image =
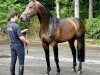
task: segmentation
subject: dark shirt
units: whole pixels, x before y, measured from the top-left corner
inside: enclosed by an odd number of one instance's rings
[[[23,43],[20,39],[19,37],[22,36],[21,32],[20,27],[17,23],[13,22],[9,22],[7,25],[7,31],[9,35],[11,44],[16,43],[23,44]]]

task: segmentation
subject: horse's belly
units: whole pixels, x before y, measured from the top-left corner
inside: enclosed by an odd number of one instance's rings
[[[78,30],[72,25],[71,24],[67,25],[68,24],[63,24],[62,26],[61,24],[60,35],[59,39],[62,43],[63,42],[67,41],[73,38],[76,34]]]
[[[71,33],[73,32],[69,33],[71,32],[67,33],[61,33],[60,37],[59,38],[59,42],[63,42],[67,41],[71,39],[75,36],[76,32]]]

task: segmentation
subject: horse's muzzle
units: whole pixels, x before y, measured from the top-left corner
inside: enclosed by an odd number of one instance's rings
[[[21,17],[20,16],[20,21],[24,21],[22,22],[26,21]]]

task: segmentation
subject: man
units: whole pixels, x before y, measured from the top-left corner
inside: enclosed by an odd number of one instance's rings
[[[16,22],[18,18],[18,13],[15,11],[13,11],[10,15],[10,21],[7,25],[7,32],[8,32],[11,44],[10,46],[11,50],[11,60],[10,71],[10,75],[15,75],[15,67],[17,58],[18,56],[19,64],[19,75],[23,75],[24,69],[24,59],[25,53],[24,48],[24,44],[27,44],[25,45],[29,44],[29,41],[26,39],[25,38],[22,34],[21,32],[20,27]],[[28,30],[26,29],[22,31],[22,32],[26,32]]]

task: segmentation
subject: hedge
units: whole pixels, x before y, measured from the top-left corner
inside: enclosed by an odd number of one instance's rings
[[[100,39],[100,17],[96,18],[90,19],[86,19],[85,21],[86,29],[86,38],[87,38]]]

